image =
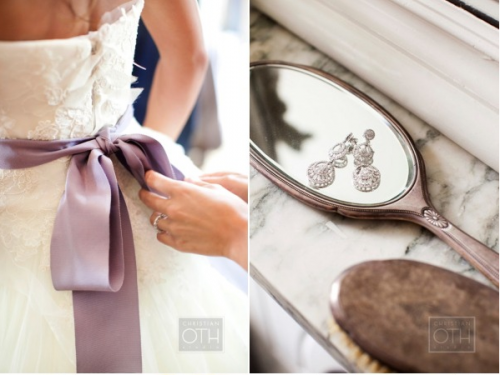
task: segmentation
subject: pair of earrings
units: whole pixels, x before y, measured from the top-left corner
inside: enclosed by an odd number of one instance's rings
[[[322,161],[316,162],[310,165],[307,172],[310,186],[317,189],[324,188],[332,184],[335,179],[335,168],[344,168],[348,163],[347,156],[352,154],[354,158],[354,163],[357,167],[353,173],[353,183],[355,188],[362,192],[371,192],[378,188],[381,178],[380,171],[372,165],[373,161],[374,152],[370,145],[370,141],[374,139],[376,133],[371,129],[367,129],[364,134],[366,142],[358,145],[357,140],[352,133],[348,135],[344,141],[333,146],[329,151],[329,161]]]

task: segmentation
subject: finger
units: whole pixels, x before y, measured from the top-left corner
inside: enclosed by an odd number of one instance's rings
[[[154,226],[154,224],[157,218],[158,218],[163,214],[161,213],[156,211],[155,213],[154,211],[150,217],[150,224]],[[163,220],[166,220],[164,219],[158,219],[157,224]],[[167,217],[168,219],[168,214]]]
[[[183,182],[172,179],[164,176],[151,170],[145,174],[145,180],[147,184],[151,189],[164,196],[169,197],[175,196],[176,192],[182,187]]]
[[[230,179],[229,175],[223,175],[219,176],[200,176],[198,180],[212,183],[217,181],[221,181],[228,180]]]
[[[157,235],[157,239],[164,244],[173,248],[178,251],[183,252],[190,252],[186,250],[186,245],[185,241],[179,240],[175,235],[170,232],[166,231],[167,232],[158,233]]]
[[[233,174],[228,174],[230,175],[216,176],[200,176],[200,180],[211,183],[244,183],[248,180],[245,176],[241,175]]]
[[[173,236],[169,233],[168,232],[164,232],[162,233],[158,233],[157,236],[158,241],[159,241],[162,243],[175,249],[175,240]]]
[[[205,174],[200,175],[200,178],[204,179],[206,177],[220,177],[227,176],[231,175],[240,177],[244,177],[246,176],[238,172],[218,171],[220,172],[203,173]]]
[[[187,245],[186,241],[183,241],[177,238],[176,236],[169,232],[165,232],[163,233],[158,233],[157,235],[157,239],[164,244],[171,247],[180,252],[187,253],[192,253]]]
[[[156,226],[160,232],[159,233],[163,232],[166,233],[171,234],[175,232],[175,231],[172,230],[172,224],[171,220],[167,217],[168,218],[162,218],[157,221],[157,225]]]
[[[172,224],[168,217],[162,218],[160,213],[156,212],[150,216],[150,222],[153,227],[155,227],[155,221],[156,223],[156,229],[158,234],[167,234],[172,235]]]
[[[197,186],[204,187],[211,187],[212,184],[208,182],[203,181],[197,178],[186,178],[185,181]]]
[[[139,197],[144,204],[148,207],[155,211],[160,212],[166,212],[169,204],[169,199],[164,197],[148,191],[142,188],[139,192]]]

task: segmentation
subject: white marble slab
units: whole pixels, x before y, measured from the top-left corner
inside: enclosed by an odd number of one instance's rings
[[[250,239],[251,243],[251,275],[314,337],[340,362],[350,370],[358,369],[346,357],[347,348],[328,340],[327,322],[330,317],[328,305],[329,288],[336,276],[350,266],[368,260],[402,258],[425,262],[448,269],[488,284],[487,280],[450,248],[429,232],[412,223],[355,220],[313,209],[295,200],[279,189],[258,172],[252,168],[250,193],[251,209]],[[276,59],[313,66],[347,81],[385,107],[409,132],[423,156],[426,165],[431,199],[438,210],[453,223],[498,252],[498,215],[499,209],[498,174],[425,123],[338,64],[293,35],[256,10],[252,10],[250,18],[251,49],[250,60]]]

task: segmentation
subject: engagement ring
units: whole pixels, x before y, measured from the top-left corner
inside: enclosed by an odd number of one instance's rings
[[[157,225],[158,225],[159,220],[167,219],[168,217],[167,215],[163,214],[159,214],[155,219],[153,225],[153,226],[157,232],[158,233],[162,233],[165,231],[160,230]]]

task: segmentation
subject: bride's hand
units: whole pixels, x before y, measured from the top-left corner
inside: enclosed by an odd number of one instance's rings
[[[218,184],[212,184],[201,181],[194,183],[173,180],[149,170],[146,174],[146,181],[148,185],[156,194],[142,189],[139,194],[141,200],[150,208],[155,210],[150,219],[152,224],[160,213],[167,215],[166,219],[158,220],[157,227],[163,232],[156,235],[159,241],[180,251],[215,256],[223,256],[233,260],[246,270],[247,268],[248,246],[247,242],[248,208],[245,202]]]

